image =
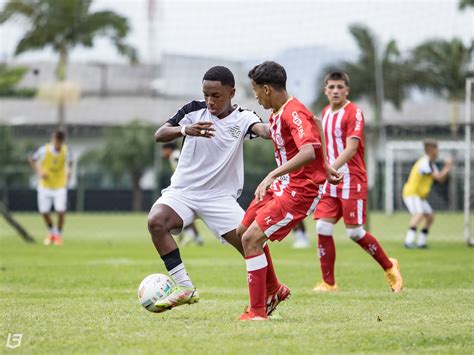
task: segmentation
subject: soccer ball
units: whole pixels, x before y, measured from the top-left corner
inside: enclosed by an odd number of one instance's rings
[[[141,305],[147,310],[151,312],[158,313],[164,311],[157,309],[154,305],[157,301],[163,299],[169,295],[172,291],[175,285],[174,281],[166,275],[156,273],[158,274],[152,274],[146,277],[140,284],[138,288],[138,298]]]

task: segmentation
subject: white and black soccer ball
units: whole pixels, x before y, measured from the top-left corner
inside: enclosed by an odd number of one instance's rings
[[[158,313],[161,311],[153,305],[157,302],[157,301],[163,299],[169,295],[172,291],[175,285],[174,281],[170,277],[166,275],[156,273],[158,274],[152,274],[144,278],[140,284],[138,288],[138,298],[141,305],[147,310],[151,312]]]

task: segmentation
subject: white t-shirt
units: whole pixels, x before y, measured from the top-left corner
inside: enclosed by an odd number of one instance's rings
[[[242,191],[244,180],[243,149],[243,143],[246,136],[251,136],[251,126],[262,121],[254,112],[236,106],[234,111],[224,118],[220,119],[209,112],[204,101],[192,101],[180,109],[168,122],[174,126],[190,125],[198,122],[207,121],[213,122],[215,137],[209,138],[188,136],[184,137],[184,141],[176,170],[171,179],[170,189],[185,191],[193,194],[200,198],[224,196],[232,196],[237,199]]]

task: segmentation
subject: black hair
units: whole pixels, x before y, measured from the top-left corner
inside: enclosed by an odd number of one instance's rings
[[[279,64],[275,62],[271,61],[266,61],[252,68],[248,73],[248,77],[254,81],[258,85],[269,85],[278,90],[286,90],[286,83],[287,77],[285,69]]]
[[[325,86],[329,80],[342,80],[345,82],[346,86],[349,86],[350,80],[349,75],[343,71],[337,70],[335,70],[330,72],[325,76],[324,81]]]
[[[215,66],[211,68],[204,74],[203,80],[216,81],[220,81],[222,85],[226,85],[231,87],[234,88],[235,86],[235,81],[233,73],[226,67],[222,66]]]
[[[174,149],[172,150],[176,149],[176,144],[173,142],[168,142],[163,144],[162,149]]]
[[[53,137],[59,141],[64,141],[65,139],[65,133],[63,131],[59,130],[58,130],[53,133]]]

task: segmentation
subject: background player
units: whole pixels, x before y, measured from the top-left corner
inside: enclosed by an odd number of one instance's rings
[[[192,223],[184,227],[183,231],[178,237],[178,241],[184,245],[190,242],[194,242],[196,245],[201,246],[205,243],[199,232],[195,222]],[[173,172],[175,171],[179,160],[180,151],[174,142],[169,142],[162,145],[162,157],[168,160]],[[190,239],[184,239],[188,237]]]
[[[429,139],[424,141],[424,147],[425,155],[418,159],[411,169],[408,179],[403,188],[403,200],[412,216],[406,236],[405,241],[405,247],[410,248],[414,248],[417,234],[417,226],[424,220],[424,224],[422,229],[418,236],[418,240],[416,244],[417,248],[427,248],[426,240],[429,230],[434,220],[433,211],[427,199],[434,180],[441,183],[445,182],[452,167],[453,163],[452,158],[446,159],[443,169],[439,171],[436,165],[436,160],[438,157],[438,145],[436,140]]]
[[[48,236],[44,241],[45,246],[53,243],[56,245],[62,245],[62,234],[67,206],[67,185],[71,176],[72,166],[72,160],[70,152],[66,144],[64,144],[65,136],[62,131],[55,131],[51,137],[51,142],[44,145],[37,149],[28,159],[30,166],[39,178],[37,190],[37,199],[38,209],[42,216],[48,228]],[[55,227],[50,215],[51,209],[53,205],[58,217],[57,220],[57,227]]]
[[[242,242],[235,232],[245,213],[236,201],[242,191],[244,175],[243,156],[243,146],[244,138],[252,133],[259,136],[269,138],[268,124],[264,124],[256,114],[231,104],[235,91],[235,82],[233,74],[228,68],[217,66],[208,70],[203,77],[202,86],[205,101],[194,101],[184,106],[155,133],[156,142],[168,142],[181,137],[185,137],[179,161],[169,187],[162,191],[162,195],[153,206],[148,217],[148,227],[152,240],[170,275],[177,283],[175,290],[163,300],[154,305],[164,311],[183,304],[191,304],[198,301],[199,297],[181,259],[179,249],[170,233],[181,229],[199,216],[217,238],[227,241],[243,255]]]
[[[346,226],[347,235],[371,255],[385,271],[385,275],[392,291],[398,292],[402,291],[403,283],[397,259],[388,257],[380,244],[374,236],[364,230],[366,219],[367,181],[364,157],[364,119],[361,109],[347,99],[349,92],[349,77],[345,72],[335,71],[325,75],[325,91],[329,104],[322,112],[323,127],[326,138],[327,153],[331,166],[343,174],[342,183],[337,186],[326,184],[324,188],[324,195],[316,209],[315,217],[317,221],[318,249],[323,279],[313,290],[317,292],[337,291],[334,273],[334,269],[336,253],[333,237],[334,224],[342,217]]]
[[[306,232],[306,228],[304,222],[305,221],[300,221],[293,229],[294,237],[293,248],[298,249],[302,249],[309,248],[311,245],[310,241]]]
[[[245,214],[242,224],[239,228],[239,234],[243,234],[242,243],[244,248],[248,277],[247,276],[250,298],[250,309],[241,315],[240,320],[266,320],[278,304],[289,296],[290,289],[278,282],[269,252],[267,240],[282,241],[296,224],[312,213],[320,198],[320,184],[326,180],[326,169],[327,165],[316,122],[311,112],[297,100],[289,95],[286,89],[286,73],[283,67],[275,62],[267,61],[253,68],[249,73],[253,90],[258,101],[265,109],[272,109],[269,123],[278,167],[269,173],[255,190],[255,197]]]

